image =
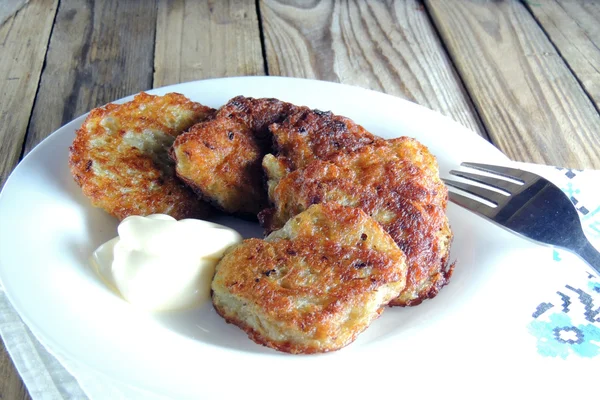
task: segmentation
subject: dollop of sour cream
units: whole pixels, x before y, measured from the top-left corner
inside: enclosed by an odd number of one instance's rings
[[[92,255],[92,265],[107,285],[117,292],[127,301],[145,310],[171,310],[188,308],[210,299],[210,287],[216,265],[229,247],[243,241],[239,233],[227,227],[206,221],[192,219],[176,220],[168,215],[156,214],[147,217],[131,216],[124,219],[118,227],[118,236],[99,247]]]

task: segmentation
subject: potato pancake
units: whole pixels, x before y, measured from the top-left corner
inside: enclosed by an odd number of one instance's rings
[[[255,219],[258,212],[268,205],[264,184],[264,174],[261,167],[262,157],[271,150],[271,137],[268,130],[270,124],[282,121],[299,107],[274,99],[257,99],[238,96],[219,109],[213,118],[195,125],[186,133],[178,137],[170,154],[176,163],[177,175],[206,200],[225,212]]]
[[[248,239],[230,250],[218,264],[212,285],[214,309],[228,321],[240,327],[256,342],[281,351],[292,353],[313,353],[333,351],[348,345],[378,317],[387,303],[398,296],[405,284],[407,268],[404,255],[390,236],[380,225],[358,208],[345,207],[335,203],[323,203],[310,207],[287,222],[283,228],[270,234],[265,240]]]
[[[353,152],[364,146],[369,145],[382,140],[348,118],[334,114],[328,111],[312,110],[304,107],[297,110],[281,123],[272,124],[269,128],[273,136],[274,152],[287,169],[291,171],[304,167],[314,160],[326,160],[333,155],[343,152]]]
[[[123,104],[110,104],[92,110],[79,130],[70,149],[69,165],[74,179],[94,206],[102,208],[119,219],[132,215],[168,214],[177,219],[206,216],[210,207],[201,200],[175,176],[174,164],[168,154],[169,149],[177,136],[194,124],[207,118],[215,110],[189,100],[181,94],[174,93],[158,96],[141,93],[131,101]]]
[[[286,169],[286,160],[282,161],[271,154],[264,158],[263,165],[268,177],[269,195],[274,207],[259,213],[259,219],[268,232],[278,229],[297,214],[302,212],[314,204],[332,202],[362,209],[383,227],[406,254],[409,267],[406,287],[399,297],[391,301],[391,305],[417,305],[425,299],[434,297],[448,281],[454,266],[447,266],[452,235],[445,212],[447,201],[447,189],[439,177],[437,163],[426,147],[414,139],[406,137],[386,141],[380,140],[351,152],[340,152],[327,155],[327,161],[317,159],[290,173]]]

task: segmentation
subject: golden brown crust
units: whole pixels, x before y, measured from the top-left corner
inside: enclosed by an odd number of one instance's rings
[[[332,203],[323,203],[312,207],[290,220],[283,229],[273,233],[264,240],[248,239],[228,252],[217,266],[212,286],[214,309],[228,321],[242,327],[255,342],[283,351],[293,353],[312,353],[336,350],[350,343],[381,313],[382,307],[399,294],[404,286],[406,271],[405,256],[387,233],[361,210]]]
[[[271,125],[269,129],[273,135],[273,139],[277,156],[286,166],[291,171],[302,168],[315,160],[326,160],[333,155],[342,152],[351,152],[381,140],[350,119],[342,116],[336,115],[328,111],[312,110],[303,106],[281,123]]]
[[[270,150],[271,142],[268,127],[271,123],[281,121],[298,107],[275,99],[256,99],[239,96],[232,99],[225,105],[209,120],[196,125],[175,141],[171,154],[176,163],[178,176],[207,200],[227,212],[248,216],[254,216],[267,205],[267,198],[264,188],[264,176],[261,166],[262,157]]]
[[[209,206],[203,202],[175,176],[174,166],[168,155],[168,151],[175,137],[195,123],[204,119],[212,113],[212,109],[191,101],[181,94],[171,93],[164,96],[157,96],[141,93],[131,101],[121,105],[111,104],[92,110],[79,130],[70,149],[69,165],[73,176],[93,205],[101,208],[120,219],[133,215],[147,215],[157,213],[169,214],[175,218],[202,217],[208,214]]]
[[[272,156],[265,157],[263,164],[269,178],[269,195],[274,207],[259,214],[259,219],[268,231],[278,229],[290,218],[314,204],[333,201],[349,206],[361,208],[383,226],[407,256],[409,267],[406,287],[401,296],[390,303],[394,305],[415,305],[427,298],[434,297],[442,286],[446,284],[452,273],[452,266],[448,267],[448,256],[452,235],[445,212],[447,200],[447,189],[439,178],[436,160],[424,146],[412,138],[402,137],[365,146],[354,152],[340,152],[328,156],[329,161],[315,160],[305,167],[285,175],[279,160]]]
[[[178,177],[184,181],[197,193],[217,207],[229,213],[245,214],[250,215],[255,214],[264,206],[266,199],[263,187],[262,171],[257,167],[257,161],[262,157],[264,152],[250,130],[237,122],[227,119],[205,121],[195,125],[187,132],[177,139],[171,151],[171,156],[176,161]]]

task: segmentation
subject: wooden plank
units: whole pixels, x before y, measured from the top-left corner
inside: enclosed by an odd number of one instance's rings
[[[44,0],[28,3],[16,14],[0,26],[0,94],[0,119],[2,123],[0,127],[0,189],[6,179],[19,160],[43,64],[47,46],[57,6],[57,0]],[[2,342],[0,348],[0,398],[13,399],[31,399]]]
[[[600,109],[600,2],[577,0],[553,0],[555,1],[525,2],[529,9],[556,47],[598,109]]]
[[[265,73],[262,55],[258,20],[255,2],[250,0],[233,0],[214,2],[199,2],[191,0],[159,0],[156,39],[154,86],[158,87],[170,84],[208,78],[247,75],[261,75]]]
[[[18,161],[25,136],[46,52],[46,48],[57,6],[57,0],[42,0],[31,2],[10,18],[0,28],[0,90],[0,122],[0,189]]]
[[[438,111],[453,118],[469,128],[485,136],[484,130],[470,101],[421,4],[415,0],[386,2],[348,1],[314,2],[309,6],[292,1],[261,0],[260,7],[263,22],[267,60],[270,74],[335,81],[377,90],[407,99]]]
[[[117,99],[152,87],[153,59],[156,13],[156,4],[150,1],[137,0],[127,1],[115,0],[89,3],[83,0],[62,0],[56,18],[55,26],[50,41],[46,62],[28,132],[25,150],[29,151],[40,141],[62,125],[93,108]]]
[[[28,400],[32,398],[29,395],[10,358],[3,345],[0,348],[0,399],[10,399],[21,400],[19,399]]]
[[[27,2],[27,0],[2,0],[2,7],[0,7],[0,26],[7,20],[19,11]]]
[[[57,0],[40,0],[26,5],[13,16],[6,20],[0,27],[0,91],[1,95],[0,100],[0,144],[0,189],[19,160],[44,60],[47,45],[57,7]],[[31,399],[2,342],[0,348],[0,398],[13,399]]]
[[[485,2],[479,1],[450,2],[439,0],[428,0],[426,4],[446,44],[484,122],[492,142],[513,159],[574,168],[600,168],[600,116],[587,96],[561,57],[523,4],[516,1]]]

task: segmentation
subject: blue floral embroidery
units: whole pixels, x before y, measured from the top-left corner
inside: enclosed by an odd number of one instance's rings
[[[595,238],[600,238],[600,220],[597,215],[600,214],[600,205],[593,210],[593,211],[585,213],[583,217],[583,223],[586,228],[586,232],[590,237]]]
[[[580,193],[580,189],[575,189],[573,188],[573,184],[570,182],[569,181],[566,185],[566,187],[562,187],[561,190],[567,194],[570,197],[575,196],[573,195],[578,194]]]
[[[588,283],[588,286],[591,291],[598,293],[600,293],[600,282],[595,282],[590,280]]]
[[[560,313],[555,313],[550,315],[550,321],[533,320],[528,327],[529,331],[538,338],[537,347],[539,353],[544,356],[551,357],[559,357],[566,359],[571,351],[580,356],[590,358],[600,354],[600,328],[590,324],[573,326],[570,316]]]
[[[566,359],[570,357],[600,358],[600,281],[596,274],[587,273],[587,282],[583,283],[581,277],[577,280],[558,289],[553,296],[539,303],[531,315],[533,319],[527,326],[528,331],[537,339],[536,347],[539,354],[544,357],[550,357]],[[556,167],[561,172],[557,176],[557,182],[562,182],[559,186],[570,199],[577,210],[581,219],[583,228],[589,240],[596,242],[600,240],[600,205],[582,202],[585,192],[578,187],[579,182],[583,182],[581,171]],[[552,255],[553,262],[562,262],[564,252],[554,249]]]
[[[560,254],[557,250],[553,250],[553,260],[558,262],[562,261],[562,257],[561,259]]]

